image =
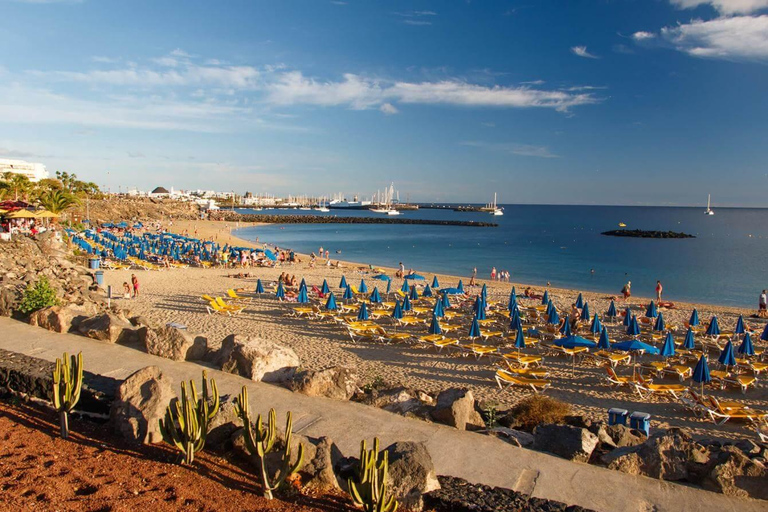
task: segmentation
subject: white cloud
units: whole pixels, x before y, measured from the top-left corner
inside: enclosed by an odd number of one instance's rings
[[[655,34],[650,32],[644,31],[640,31],[636,32],[631,36],[633,40],[638,41],[644,41],[652,39],[653,39],[657,36]]]
[[[436,12],[428,10],[413,10],[415,11],[399,12],[392,13],[395,15],[403,18],[402,23],[414,26],[425,26],[432,25],[432,21],[428,21],[426,18],[437,16]]]
[[[598,59],[599,57],[595,55],[588,52],[586,46],[575,46],[571,48],[571,52],[580,57],[594,59]]]
[[[709,4],[715,9],[722,14],[730,15],[737,14],[747,14],[768,8],[768,0],[670,0],[673,5],[680,9],[688,9],[697,7],[701,5]]]
[[[385,114],[390,115],[396,114],[400,111],[390,103],[383,103],[379,108],[379,110]]]
[[[473,147],[510,154],[521,156],[544,158],[559,158],[558,155],[551,153],[549,147],[516,143],[495,143],[480,141],[461,141],[461,145]]]
[[[759,16],[745,16],[715,19],[710,21],[694,20],[687,24],[680,24],[676,26],[662,28],[659,35],[663,43],[694,57],[730,60],[768,60],[768,14]],[[650,39],[645,36],[638,38],[637,33],[632,37],[637,41],[646,41]]]

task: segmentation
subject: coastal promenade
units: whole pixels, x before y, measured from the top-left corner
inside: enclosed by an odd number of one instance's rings
[[[729,498],[723,495],[643,477],[632,476],[589,465],[570,462],[547,454],[515,447],[495,438],[406,418],[378,409],[356,403],[304,396],[273,385],[251,382],[240,377],[209,369],[209,376],[215,377],[221,394],[235,395],[243,384],[247,385],[254,412],[265,412],[273,406],[280,417],[290,410],[294,412],[294,429],[310,437],[329,436],[346,456],[358,453],[360,440],[378,436],[384,446],[397,441],[419,441],[425,443],[433,459],[438,474],[463,478],[471,482],[514,489],[534,496],[577,505],[598,511],[689,511],[748,512],[768,509],[764,501]],[[82,350],[86,372],[122,379],[144,366],[155,365],[174,380],[174,389],[183,380],[200,380],[201,366],[193,363],[177,362],[149,355],[128,347],[108,344],[69,334],[58,334],[0,317],[0,348],[54,362],[63,352],[76,353]]]

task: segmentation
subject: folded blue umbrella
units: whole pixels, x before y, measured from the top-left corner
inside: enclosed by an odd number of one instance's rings
[[[408,296],[406,295],[404,298],[403,305],[402,307],[403,311],[411,311],[412,309],[411,301],[410,301]]]
[[[688,350],[693,350],[695,347],[695,340],[693,330],[689,327],[686,333],[685,340],[684,338],[683,348],[687,349]]]
[[[480,326],[479,325],[478,318],[474,317],[471,325],[469,331],[468,336],[471,338],[476,338],[481,336]]]
[[[433,309],[433,315],[434,315],[439,318],[443,318],[444,316],[444,311],[441,300],[437,300]]]
[[[305,290],[307,286],[304,278],[302,278],[299,288],[305,288]]]
[[[556,308],[548,318],[547,323],[552,325],[556,325],[559,324],[560,319],[557,311]]]
[[[716,336],[720,334],[720,331],[718,321],[716,316],[713,316],[707,328],[706,333],[709,336]]]
[[[276,293],[276,298],[280,299],[284,299],[285,297],[285,292],[282,281],[280,281],[277,288]]]
[[[379,274],[372,277],[375,279],[383,281],[391,281],[391,278],[388,276],[384,274]]]
[[[439,290],[441,294],[446,295],[444,294],[454,295],[458,295],[463,294],[463,291],[459,291],[458,288],[443,288]]]
[[[442,308],[445,310],[451,307],[451,304],[447,293],[443,293],[442,296],[441,302],[442,304]]]
[[[703,384],[711,381],[711,377],[709,368],[706,357],[702,355],[699,360],[693,372],[692,378],[694,382],[701,383],[703,389]]]
[[[437,316],[433,314],[431,323],[429,329],[429,334],[438,335],[442,334],[442,330]]]
[[[390,280],[387,281],[386,293],[387,295],[389,294],[391,290],[391,287],[392,281]]]
[[[606,350],[611,348],[611,346],[606,326],[602,328],[597,347],[601,349]]]
[[[364,321],[369,319],[369,316],[367,306],[365,302],[363,302],[360,306],[358,311],[357,320],[360,321]]]
[[[541,304],[544,305],[548,304],[550,300],[548,292],[548,290],[545,290],[541,300]]]
[[[673,336],[671,332],[668,332],[665,339],[661,352],[662,357],[670,357],[675,355],[675,346]]]
[[[663,314],[664,313],[660,312],[659,313],[654,324],[653,330],[659,332],[663,332],[665,329],[665,323],[664,319]]]
[[[519,349],[523,349],[526,348],[525,339],[524,334],[522,329],[518,329],[515,339],[515,345],[514,343],[515,348]]]
[[[342,298],[345,300],[350,300],[354,298],[354,295],[351,289],[351,286],[347,285],[344,291]]]
[[[457,289],[459,293],[463,294],[464,293],[464,289],[462,280],[460,279],[456,288]]]
[[[370,295],[369,300],[373,303],[380,303],[381,301],[381,297],[380,295],[377,287],[374,287],[373,291]]]
[[[424,276],[414,273],[412,273],[405,276],[405,279],[414,280],[425,280]]]
[[[594,348],[598,345],[594,342],[579,336],[575,335],[571,335],[555,340],[553,344],[566,348],[586,347],[589,348]]]
[[[508,309],[511,313],[519,309],[518,304],[516,298],[512,298],[514,299],[511,299],[508,305]]]
[[[624,326],[629,326],[631,322],[632,315],[631,310],[628,306],[625,310],[625,313],[623,322],[622,322]]]
[[[513,317],[510,323],[510,329],[515,330],[519,332],[523,331],[523,328],[522,321],[519,315],[513,315]]]
[[[483,307],[481,298],[477,295],[473,310],[474,308],[475,317],[480,320],[486,320],[486,315],[485,308]]]
[[[698,312],[696,308],[694,308],[691,314],[689,321],[689,326],[693,327],[698,326],[700,322],[699,319]]]
[[[326,302],[325,307],[326,309],[330,311],[334,311],[338,309],[338,308],[334,294],[331,292]]]
[[[514,285],[511,290],[509,298],[509,302],[510,304],[514,302],[515,303],[517,302],[516,291]]]
[[[403,312],[401,303],[398,298],[397,300],[396,298],[396,303],[392,313],[391,317],[395,319],[402,319],[403,317]]]
[[[368,291],[368,289],[364,279],[362,279],[359,287],[358,290],[359,293],[367,293]]]
[[[340,282],[339,287],[340,289],[344,289],[347,288],[347,282],[344,276],[342,276]]]
[[[430,287],[428,283],[423,290],[422,292],[422,296],[425,297],[432,297],[433,295],[431,287]]]
[[[551,300],[547,302],[546,313],[549,317],[550,316],[555,312],[557,311],[555,306],[554,305]]]
[[[734,332],[736,334],[743,334],[745,333],[745,329],[744,320],[742,315],[739,315]]]
[[[431,284],[432,288],[439,289],[439,282],[437,276],[434,276]]]
[[[595,313],[590,327],[590,331],[594,334],[596,334],[600,333],[603,329],[603,327],[601,323],[597,313]]]
[[[630,322],[630,325],[627,327],[626,334],[632,336],[636,336],[640,334],[640,330],[639,325],[635,316],[633,315]]]
[[[402,288],[401,286],[401,291],[406,294],[410,291],[410,287],[408,282],[407,279],[403,282]]]
[[[735,366],[736,364],[733,346],[731,341],[729,340],[722,351],[718,359],[719,362],[727,367],[728,366]]]
[[[645,352],[649,354],[659,354],[659,349],[649,344],[640,341],[635,339],[625,341],[613,344],[612,348],[616,350],[631,351],[641,351]]]
[[[484,299],[488,298],[487,297],[487,285],[485,284],[484,283],[481,292],[481,297]]]
[[[648,318],[656,318],[658,314],[655,302],[651,301],[648,306],[646,310],[645,316]]]
[[[571,327],[570,322],[567,318],[566,320],[560,328],[560,332],[564,337],[568,337],[572,335]]]
[[[754,356],[755,354],[754,347],[749,332],[746,332],[744,336],[743,340],[737,350],[738,353],[744,356]]]
[[[768,341],[768,325],[767,323],[763,331],[760,336],[760,339],[764,341]]]
[[[410,297],[408,297],[412,300],[418,300],[419,297],[415,285],[412,285],[410,291]]]
[[[581,313],[580,318],[583,321],[589,321],[590,317],[590,312],[588,302],[584,302],[581,309],[582,309]]]
[[[300,303],[304,304],[309,303],[309,300],[306,287],[300,289],[297,298],[297,302]]]
[[[575,303],[575,306],[580,309],[582,309],[584,306],[584,300],[581,292],[579,294]]]
[[[324,279],[321,289],[321,293],[324,295],[327,295],[330,291],[329,284],[328,286],[327,280]]]

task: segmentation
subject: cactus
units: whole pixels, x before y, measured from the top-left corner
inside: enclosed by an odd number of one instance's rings
[[[246,447],[251,454],[256,456],[258,460],[264,498],[273,499],[273,491],[277,490],[285,481],[288,477],[296,473],[303,464],[304,456],[304,444],[299,444],[298,454],[295,464],[290,464],[291,456],[292,414],[288,412],[286,421],[284,445],[282,456],[282,464],[278,473],[274,478],[270,478],[266,463],[266,457],[273,450],[277,436],[276,423],[276,414],[274,409],[270,409],[269,413],[268,424],[264,427],[261,414],[258,415],[255,427],[251,424],[247,390],[244,385],[235,403],[236,412],[243,422]]]
[[[60,414],[60,430],[62,438],[67,439],[69,434],[68,415],[74,408],[79,400],[81,392],[83,379],[83,372],[82,353],[78,353],[78,355],[69,357],[67,353],[64,353],[62,359],[57,359],[55,369],[53,373],[53,390],[52,399],[54,407]]]
[[[159,421],[162,435],[165,441],[174,446],[184,454],[183,464],[191,465],[194,460],[194,455],[204,448],[208,431],[208,425],[218,411],[220,401],[215,379],[210,379],[211,392],[209,397],[209,386],[206,372],[202,371],[202,395],[199,399],[194,381],[190,380],[189,384],[191,396],[188,396],[186,384],[182,381],[181,388],[181,397],[176,400],[174,409],[171,404],[167,407],[165,418]]]
[[[382,460],[379,462],[379,440],[375,438],[372,450],[367,450],[365,439],[361,443],[360,459],[356,481],[348,479],[349,492],[355,504],[362,507],[365,512],[395,512],[398,507],[398,503],[388,490],[388,454],[384,451]]]

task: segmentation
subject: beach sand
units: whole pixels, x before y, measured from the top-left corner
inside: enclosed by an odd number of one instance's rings
[[[307,257],[301,263],[274,268],[220,269],[183,268],[160,271],[105,271],[105,283],[119,290],[134,272],[141,284],[139,299],[115,299],[116,304],[159,323],[178,322],[216,342],[233,333],[248,336],[259,336],[291,347],[299,354],[304,369],[319,369],[339,365],[355,368],[364,384],[380,379],[392,384],[400,384],[435,394],[449,387],[467,387],[485,404],[505,409],[532,392],[522,388],[498,389],[494,380],[495,367],[485,356],[479,360],[417,346],[362,342],[353,344],[345,330],[338,326],[288,317],[293,306],[277,301],[271,293],[254,299],[240,316],[232,317],[208,314],[201,294],[225,296],[228,288],[242,288],[251,295],[258,277],[265,283],[276,281],[281,272],[286,272],[319,287],[325,278],[339,299],[338,285],[342,274],[354,286],[365,276],[370,290],[378,283],[358,269],[367,265],[346,262],[341,269],[319,266],[309,269]],[[742,423],[729,422],[721,426],[696,418],[680,405],[663,398],[640,399],[637,394],[626,388],[610,388],[604,380],[605,369],[583,361],[572,370],[572,360],[559,357],[545,357],[544,364],[552,373],[553,386],[545,394],[572,404],[574,412],[595,419],[607,419],[607,409],[614,407],[651,413],[653,428],[683,426],[691,428],[696,435],[711,437],[755,437],[754,431]],[[718,315],[721,329],[732,330],[739,313],[746,317],[753,312],[733,308],[677,303],[677,309],[664,310],[665,322],[681,327],[696,306],[703,324],[714,314]],[[252,243],[233,237],[229,231],[237,228],[236,224],[205,221],[176,221],[171,231],[197,233],[199,238],[215,238],[218,242],[253,247]],[[756,389],[750,389],[745,396],[731,387],[723,391],[707,386],[707,393],[742,402],[768,411],[767,388],[761,381]],[[568,311],[579,291],[550,288],[549,293],[560,311]],[[480,280],[479,285],[487,284],[489,298],[506,304],[512,284]],[[583,292],[592,312],[604,313],[611,301],[605,294]],[[638,317],[642,316],[650,299],[633,297],[629,303]],[[442,286],[455,286],[460,277],[437,274]],[[239,272],[250,272],[250,278],[226,277]],[[620,375],[632,374],[631,366],[618,369]],[[400,288],[402,280],[393,278],[392,291]],[[610,329],[612,341],[617,338],[620,326]],[[426,269],[417,269],[431,282],[432,274]],[[518,297],[526,285],[516,283]],[[621,299],[615,302],[620,311],[626,306]],[[680,382],[674,378],[654,382]],[[749,325],[756,325],[754,319],[746,318]],[[757,347],[766,344],[753,338]],[[527,353],[537,354],[536,349],[526,349]],[[388,274],[394,277],[394,269],[388,269]],[[463,275],[465,286],[470,280]]]

